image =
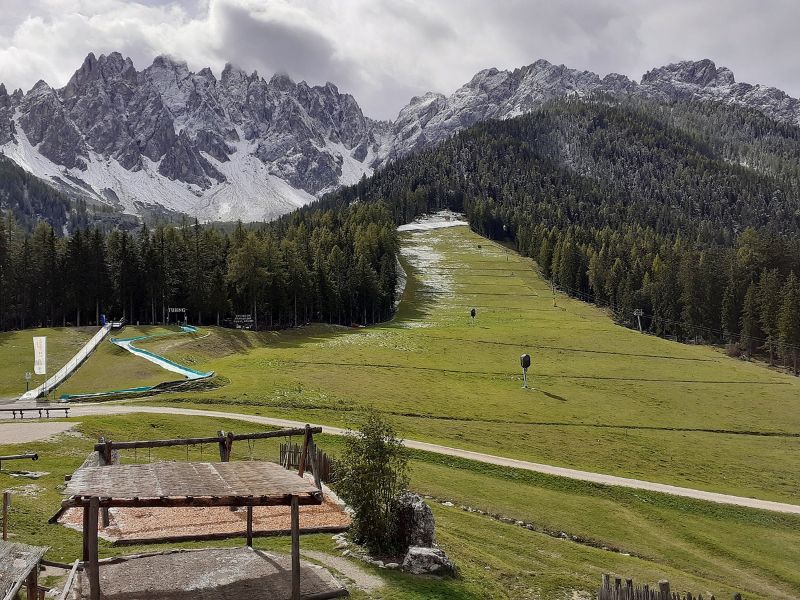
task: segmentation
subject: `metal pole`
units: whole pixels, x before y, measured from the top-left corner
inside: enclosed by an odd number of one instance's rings
[[[527,368],[523,368],[523,388],[528,388],[527,381]]]

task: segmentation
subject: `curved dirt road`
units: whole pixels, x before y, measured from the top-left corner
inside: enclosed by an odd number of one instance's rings
[[[800,505],[777,502],[711,492],[634,479],[555,466],[508,458],[424,442],[406,439],[405,444],[408,448],[472,460],[489,464],[520,469],[578,480],[613,486],[644,490],[718,503],[783,513],[800,514]],[[71,417],[96,416],[115,414],[148,413],[224,418],[263,425],[281,427],[301,427],[306,424],[291,420],[236,413],[230,413],[206,410],[129,405],[106,405],[74,406],[71,410]],[[323,433],[331,435],[345,435],[346,429],[313,424],[322,427]]]

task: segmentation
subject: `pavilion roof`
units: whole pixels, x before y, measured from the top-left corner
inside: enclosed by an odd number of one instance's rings
[[[64,506],[84,506],[92,497],[100,499],[100,506],[244,506],[289,505],[293,496],[298,496],[299,504],[321,504],[322,493],[309,481],[275,463],[248,461],[218,463],[184,462],[164,462],[145,464],[112,465],[82,468],[75,472],[64,493],[72,498],[64,502]]]

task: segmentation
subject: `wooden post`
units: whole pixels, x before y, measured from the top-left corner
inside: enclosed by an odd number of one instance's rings
[[[248,504],[247,509],[247,528],[246,532],[247,540],[247,546],[252,548],[253,542],[253,506],[250,504]]]
[[[39,595],[38,592],[38,578],[39,564],[37,563],[33,568],[29,574],[26,581],[27,595],[27,600],[38,600]]]
[[[224,431],[218,430],[220,458],[221,462],[229,462],[230,458],[233,440],[233,433]]]
[[[84,540],[87,564],[87,573],[89,581],[90,591],[89,596],[90,600],[100,600],[100,588],[98,554],[98,528],[99,498],[91,497],[89,505],[85,509],[84,520],[88,527],[84,530]]]
[[[226,434],[224,430],[218,430],[219,442],[219,446],[220,462],[227,462]]]
[[[660,600],[671,600],[670,585],[668,580],[659,580],[659,586]]]
[[[313,442],[313,436],[310,435],[311,441],[309,445],[309,449],[311,461],[311,465],[313,476],[314,476],[315,486],[320,490],[322,489],[320,477],[320,469],[319,465],[320,461],[319,459],[318,450],[316,446]]]
[[[310,426],[306,423],[304,438],[300,456],[299,461],[299,465],[298,474],[301,478],[305,472],[307,459],[307,455],[309,450],[309,445],[311,441],[311,437]]]
[[[111,442],[107,441],[102,436],[99,441],[103,445],[103,449],[98,452],[100,466],[112,465],[112,447]],[[105,528],[109,526],[110,522],[109,508],[102,508],[102,526]]]
[[[292,573],[292,591],[291,600],[300,600],[300,542],[299,519],[299,501],[298,496],[294,495],[291,498],[291,536],[292,540],[291,549]]]
[[[4,490],[3,495],[3,501],[2,516],[3,520],[2,537],[3,541],[7,541],[8,537],[8,517],[10,501],[10,492]]]

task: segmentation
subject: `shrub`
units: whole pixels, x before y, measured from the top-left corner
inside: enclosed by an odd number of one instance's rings
[[[352,432],[346,436],[344,452],[337,462],[337,475],[336,492],[354,511],[351,535],[356,542],[363,545],[373,554],[391,554],[402,550],[397,531],[396,499],[407,489],[409,477],[406,450],[390,424],[376,412],[369,412],[357,432]]]

